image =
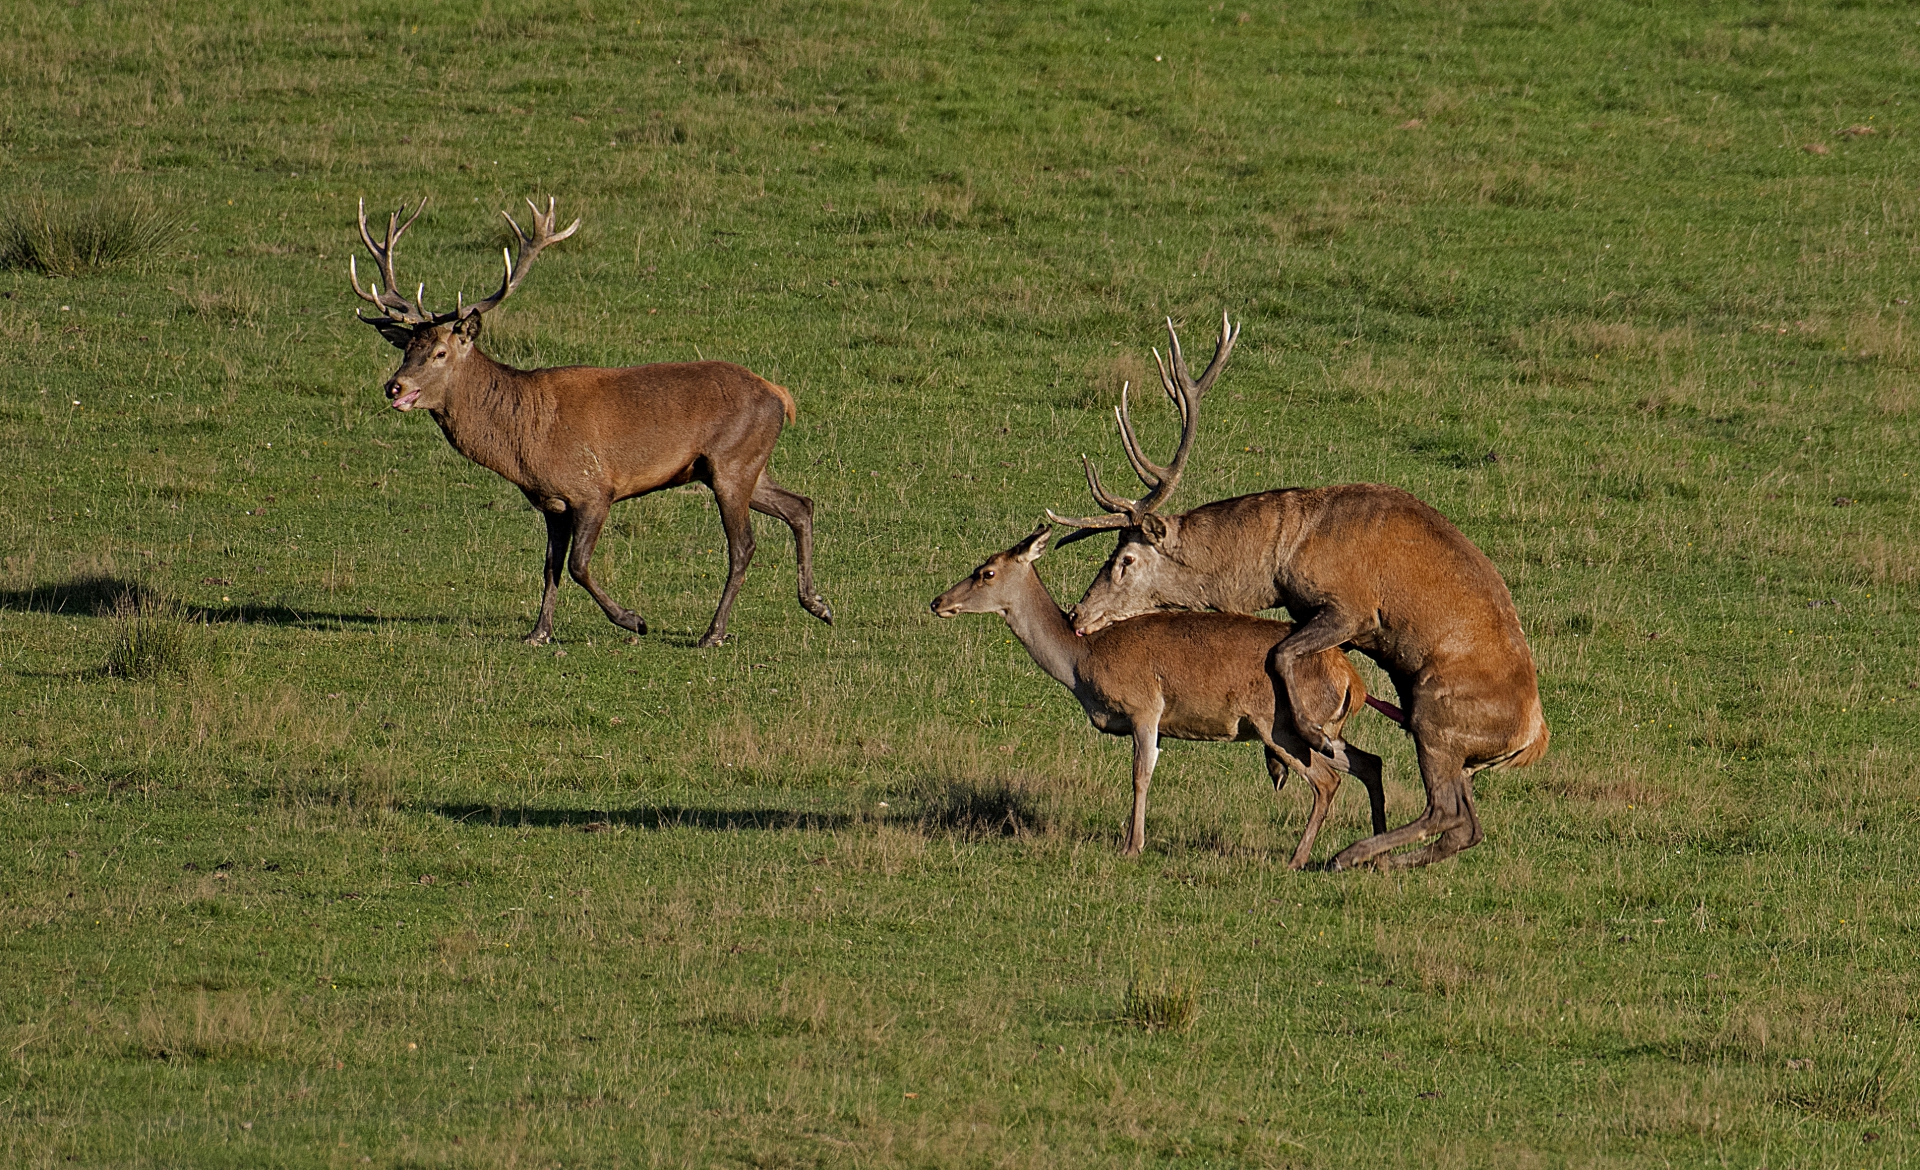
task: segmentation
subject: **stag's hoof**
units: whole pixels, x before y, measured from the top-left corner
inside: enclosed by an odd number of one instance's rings
[[[643,635],[648,632],[647,624],[641,616],[632,612],[624,611],[619,616],[609,616],[614,624],[635,634]]]
[[[537,647],[545,645],[552,641],[550,630],[536,629],[522,640],[526,645]]]
[[[696,643],[696,648],[706,649],[719,647],[725,641],[725,634],[709,632]]]
[[[810,597],[801,597],[800,602],[805,610],[828,625],[832,625],[833,619],[832,611],[825,599],[816,594]]]

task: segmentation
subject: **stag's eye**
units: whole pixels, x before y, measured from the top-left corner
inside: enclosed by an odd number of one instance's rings
[[[988,569],[982,569],[980,576],[982,580],[990,580],[994,578],[996,574],[994,570]]]
[[[444,359],[447,355],[447,351],[443,349],[435,352],[433,356],[435,360],[439,360]]]
[[[1134,556],[1129,554],[1121,558],[1119,563],[1123,567],[1128,567],[1134,564],[1136,559]]]

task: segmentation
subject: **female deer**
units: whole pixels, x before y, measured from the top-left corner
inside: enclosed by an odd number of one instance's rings
[[[1283,785],[1288,766],[1306,776],[1315,793],[1309,822],[1289,865],[1303,868],[1341,781],[1335,769],[1357,776],[1367,788],[1375,832],[1386,826],[1381,760],[1344,742],[1337,757],[1311,750],[1290,723],[1278,676],[1268,667],[1271,654],[1293,629],[1287,623],[1239,615],[1203,613],[1149,614],[1079,637],[1032,567],[1044,550],[1053,528],[1044,523],[1023,541],[990,559],[931,603],[940,618],[965,613],[1000,613],[1045,672],[1075,694],[1095,730],[1133,737],[1133,802],[1124,851],[1131,856],[1144,849],[1146,797],[1162,737],[1206,741],[1261,741],[1276,791]],[[1337,731],[1366,700],[1365,684],[1338,649],[1325,651],[1295,675],[1293,699]]]

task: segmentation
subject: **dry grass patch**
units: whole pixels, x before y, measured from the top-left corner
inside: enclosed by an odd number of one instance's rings
[[[202,988],[185,997],[169,997],[156,993],[142,1005],[133,1029],[137,1054],[160,1060],[233,1061],[254,1062],[284,1059],[291,1053],[297,1028],[283,996],[246,989],[213,991]]]
[[[33,191],[11,199],[0,223],[0,268],[22,269],[49,276],[78,277],[139,263],[161,254],[183,228],[177,213],[144,192],[124,191],[81,199]]]

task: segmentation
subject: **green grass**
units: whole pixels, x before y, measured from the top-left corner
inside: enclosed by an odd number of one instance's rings
[[[1905,1165],[1915,1158],[1917,653],[1915,16],[1905,5],[1209,5],[617,6],[497,2],[474,6],[18,6],[0,53],[0,167],[11,202],[49,191],[74,208],[146,190],[185,225],[141,262],[74,279],[0,270],[0,1086],[0,1152],[19,1166],[122,1165]],[[1128,745],[1099,738],[994,620],[935,621],[925,602],[1052,508],[1085,508],[1078,453],[1125,473],[1107,409],[1173,316],[1199,351],[1224,307],[1246,332],[1213,396],[1179,503],[1288,484],[1395,482],[1450,514],[1507,575],[1536,653],[1555,746],[1542,764],[1479,785],[1487,842],[1450,863],[1398,877],[1287,872],[1308,801],[1293,785],[1275,801],[1249,745],[1169,745],[1152,796],[1146,857],[1119,859]],[[496,282],[500,210],[549,191],[586,222],[488,323],[489,352],[523,365],[729,358],[793,388],[800,407],[773,470],[816,502],[827,630],[793,604],[790,541],[768,522],[724,649],[696,653],[725,569],[716,515],[703,494],[669,493],[618,508],[595,568],[657,631],[631,644],[569,585],[550,650],[529,650],[542,531],[514,489],[456,456],[428,420],[382,412],[393,351],[352,317],[353,206],[432,197],[400,260],[437,304]],[[216,650],[204,669],[115,676],[113,598],[135,587],[179,601]],[[1187,1031],[1129,1023],[1129,987],[1140,972],[1176,972],[1195,1000]],[[1395,823],[1421,806],[1405,739],[1370,717],[1352,735],[1385,758]],[[1092,541],[1042,562],[1062,598],[1078,595],[1104,550]],[[1342,795],[1320,855],[1365,832],[1359,794]],[[1175,433],[1159,405],[1139,419],[1154,451]]]

